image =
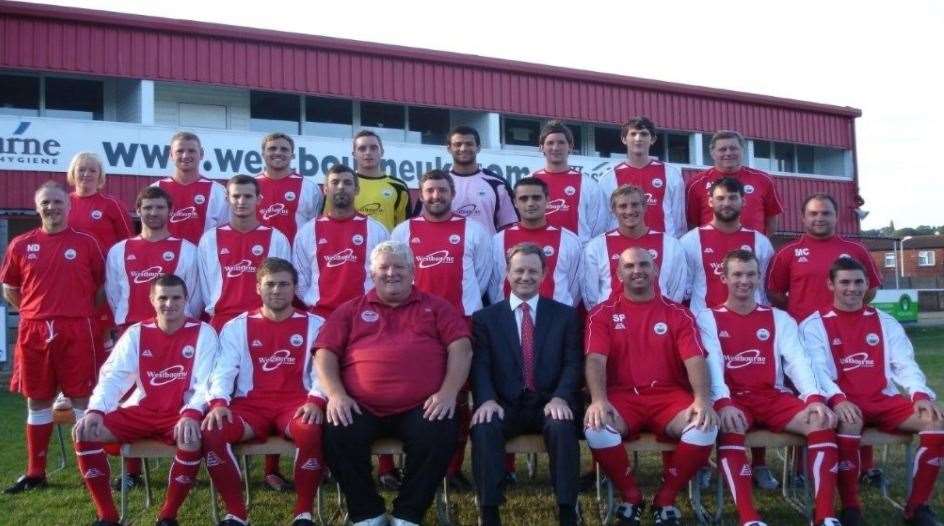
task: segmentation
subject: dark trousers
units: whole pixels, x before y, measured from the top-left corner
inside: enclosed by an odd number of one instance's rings
[[[362,414],[353,413],[353,423],[347,426],[325,424],[324,450],[327,462],[345,496],[351,521],[356,522],[385,514],[384,500],[377,492],[373,478],[370,453],[372,443],[379,438],[395,438],[403,441],[406,457],[403,482],[398,495],[393,504],[393,515],[398,518],[420,524],[441,483],[456,445],[458,429],[456,418],[431,421],[424,419],[422,406],[396,415],[379,417],[362,408]]]
[[[579,465],[579,452],[577,426],[575,420],[556,420],[544,415],[543,410],[548,400],[529,392],[522,395],[515,404],[503,405],[505,416],[503,420],[494,416],[491,422],[475,424],[471,429],[473,475],[479,495],[479,506],[498,506],[504,502],[502,483],[505,474],[504,459],[506,441],[521,434],[542,433],[550,459],[550,477],[560,506],[576,506],[578,491]]]

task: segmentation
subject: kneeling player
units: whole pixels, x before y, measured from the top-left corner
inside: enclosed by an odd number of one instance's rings
[[[218,352],[218,338],[209,325],[186,318],[187,289],[182,279],[174,275],[165,275],[154,281],[151,287],[150,298],[157,317],[137,323],[128,328],[117,342],[101,370],[99,381],[92,394],[86,415],[76,423],[73,432],[78,466],[96,507],[98,519],[93,525],[104,526],[118,525],[119,517],[113,501],[109,484],[109,467],[102,443],[114,442],[126,443],[148,438],[159,439],[178,446],[171,466],[164,506],[159,515],[158,526],[175,526],[178,509],[194,484],[201,458],[200,423],[206,407],[208,379]],[[136,385],[136,389],[120,408],[119,403],[127,391]]]
[[[700,312],[697,319],[703,342],[708,349],[715,406],[721,418],[721,432],[718,449],[720,466],[744,526],[762,526],[761,518],[753,504],[751,474],[745,451],[745,433],[751,429],[764,428],[777,433],[785,431],[806,436],[808,447],[808,469],[813,479],[815,507],[814,524],[839,525],[832,515],[837,459],[834,429],[836,418],[825,404],[799,338],[796,323],[785,311],[756,304],[755,292],[762,280],[756,255],[746,250],[734,250],[724,258],[722,279],[728,290],[726,302],[718,307]],[[799,399],[785,386],[784,372],[800,394]]]
[[[655,293],[654,288],[658,272],[647,250],[636,247],[625,250],[620,256],[619,271],[622,290],[593,309],[588,318],[586,332],[586,380],[593,401],[586,411],[585,435],[593,456],[621,494],[623,501],[615,512],[620,525],[639,525],[642,508],[642,496],[629,469],[628,457],[622,444],[623,436],[632,437],[647,430],[678,444],[662,485],[653,500],[655,524],[665,526],[680,524],[680,512],[674,505],[676,495],[708,459],[717,434],[718,417],[711,407],[705,354],[692,317],[687,310]]]
[[[264,441],[273,434],[293,440],[297,447],[294,468],[296,498],[293,526],[313,525],[312,510],[315,491],[322,473],[322,422],[325,399],[318,389],[313,364],[311,347],[323,322],[323,318],[294,309],[292,305],[298,276],[290,262],[278,258],[267,258],[257,272],[256,289],[262,300],[262,308],[239,315],[224,326],[220,335],[221,355],[213,372],[210,389],[211,409],[203,423],[205,452],[208,470],[225,503],[229,515],[220,524],[230,526],[247,524],[247,512],[241,491],[238,468],[229,446],[233,443],[251,440]]]
[[[861,504],[858,498],[859,446],[862,428],[868,424],[886,432],[907,432],[919,434],[920,445],[915,459],[911,491],[904,512],[906,523],[924,526],[936,525],[935,517],[928,504],[944,453],[944,411],[932,401],[935,397],[915,359],[912,345],[900,324],[888,314],[863,304],[869,284],[863,265],[851,258],[841,256],[830,268],[827,285],[833,293],[833,304],[814,313],[801,323],[801,334],[819,384],[839,418],[838,435],[839,462],[838,485],[843,508],[840,518],[843,526],[855,526],[862,523]],[[899,394],[898,387],[907,392],[910,399]]]

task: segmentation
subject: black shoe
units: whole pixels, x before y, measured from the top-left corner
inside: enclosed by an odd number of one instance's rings
[[[590,471],[580,476],[578,480],[578,491],[582,493],[595,491],[596,487],[596,471]]]
[[[881,489],[884,484],[884,475],[882,470],[878,468],[872,468],[862,473],[860,480],[863,484],[867,484],[874,488]]]
[[[843,508],[840,513],[839,518],[840,523],[844,526],[862,526],[863,522],[863,516],[860,508],[852,507],[848,508]]]
[[[303,518],[297,518],[299,519],[295,519],[292,523],[292,526],[315,526],[315,524],[311,519]]]
[[[120,492],[123,484],[126,490],[131,490],[143,485],[143,477],[139,474],[125,474],[123,478],[120,476],[114,478],[112,482],[113,491]]]
[[[175,519],[171,518],[165,518],[157,521],[156,526],[179,526],[179,522]]]
[[[378,475],[378,482],[382,489],[389,491],[398,491],[402,484],[402,474],[400,469],[396,468],[389,472]]]
[[[120,522],[108,521],[107,521],[99,519],[92,523],[92,526],[122,526]]]
[[[905,523],[909,525],[918,526],[936,526],[937,524],[936,516],[928,505],[921,505],[913,510],[910,517],[905,517]]]
[[[23,475],[17,479],[15,483],[8,487],[4,491],[5,494],[17,494],[26,491],[28,491],[39,488],[43,488],[47,486],[47,481],[45,477],[31,477]]]
[[[680,526],[681,522],[681,513],[675,506],[664,506],[662,507],[654,507],[653,510],[654,524],[657,526]]]
[[[498,506],[480,506],[480,517],[479,526],[501,526],[501,520]]]
[[[825,519],[821,522],[815,526],[844,526],[845,523],[841,523],[839,520],[830,517]]]
[[[234,518],[228,516],[217,523],[217,526],[249,526],[248,522],[244,523]]]
[[[471,492],[474,488],[473,484],[464,475],[461,471],[456,473],[452,476],[447,478],[447,483],[450,490],[457,492]]]
[[[641,515],[644,509],[644,504],[640,504],[636,505],[624,502],[618,505],[614,510],[614,516],[616,519],[616,524],[620,526],[641,526]]]
[[[294,486],[292,482],[284,477],[281,473],[276,472],[274,473],[266,474],[264,478],[264,487],[267,489],[278,492],[289,492],[294,490]]]
[[[573,504],[568,506],[558,506],[558,522],[559,526],[576,526],[579,524],[579,520],[576,508]]]

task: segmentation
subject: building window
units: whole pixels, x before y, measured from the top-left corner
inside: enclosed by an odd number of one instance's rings
[[[706,166],[713,166],[714,162],[711,153],[711,139],[714,134],[702,134],[702,142],[703,164]]]
[[[13,75],[0,75],[0,114],[10,115],[33,116],[39,115],[39,99],[40,91],[39,87],[40,79],[36,77]]]
[[[423,144],[440,145],[446,144],[446,136],[449,130],[450,120],[449,110],[444,109],[421,107],[409,107],[408,111],[409,131],[419,135],[419,142]]]
[[[776,171],[785,172],[796,172],[796,156],[795,145],[786,143],[775,142],[773,145],[774,156],[773,154],[773,164],[772,169]]]
[[[754,167],[761,170],[769,171],[773,169],[772,156],[772,149],[770,141],[755,141],[753,143]]]
[[[305,100],[305,118],[306,122],[313,122],[333,124],[353,125],[353,102],[349,100],[307,96]]]
[[[918,254],[918,266],[923,267],[930,267],[935,265],[935,252],[932,250],[921,250]]]
[[[657,133],[657,139],[650,149],[650,155],[664,162],[686,164],[690,162],[690,156],[689,139],[687,134],[665,132]]]
[[[361,104],[361,126],[380,128],[402,129],[406,129],[406,115],[404,106],[389,104],[365,102]]]
[[[503,144],[518,146],[529,146],[534,147],[538,146],[541,125],[539,121],[527,119],[505,117],[503,120]]]
[[[45,78],[45,115],[51,117],[96,120],[103,120],[104,108],[104,86],[102,81],[65,78]]]
[[[280,132],[292,134],[297,134],[300,116],[300,97],[297,95],[252,91],[250,95],[250,130],[261,132]]]
[[[573,138],[573,144],[571,149],[571,153],[577,155],[581,155],[583,152],[583,137],[582,135],[583,131],[581,126],[569,124],[564,124],[571,131]]]
[[[886,252],[884,255],[884,268],[896,268],[896,258],[894,252]]]
[[[621,142],[620,131],[618,128],[599,127],[594,127],[594,143],[596,152],[599,157],[608,158],[612,156],[625,155],[626,151],[625,145]]]

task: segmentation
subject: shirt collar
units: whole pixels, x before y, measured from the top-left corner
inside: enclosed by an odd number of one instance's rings
[[[509,296],[509,304],[512,311],[516,311],[519,306],[523,303],[527,303],[532,313],[536,313],[537,308],[540,295],[536,295],[526,302],[518,297],[517,295],[512,292]]]

